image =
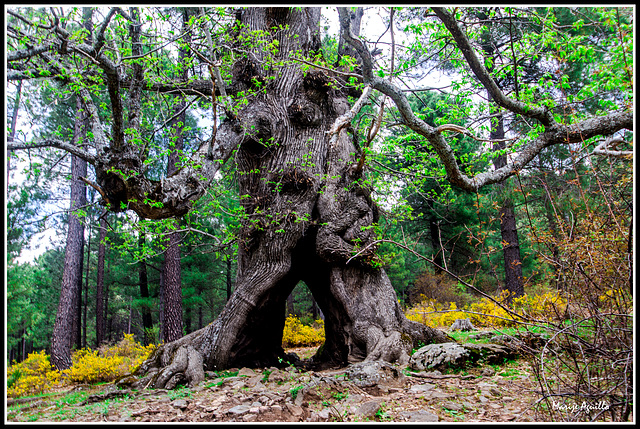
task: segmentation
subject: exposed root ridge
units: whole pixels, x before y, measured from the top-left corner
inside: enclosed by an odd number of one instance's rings
[[[134,382],[133,386],[137,388],[173,389],[177,386],[182,385],[186,385],[192,387],[204,380],[205,376],[204,371],[202,354],[191,345],[185,344],[174,347],[167,347],[174,343],[161,347],[138,368],[134,375],[142,376]]]

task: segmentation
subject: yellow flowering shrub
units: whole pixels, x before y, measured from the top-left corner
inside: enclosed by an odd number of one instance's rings
[[[462,310],[457,308],[457,303],[451,302],[446,304],[439,302],[434,299],[426,299],[418,304],[408,309],[405,314],[408,319],[430,326],[444,326],[448,327],[457,319],[463,319],[471,317],[467,313]]]
[[[42,351],[29,354],[26,360],[19,363],[15,363],[8,368],[7,373],[7,396],[12,397],[17,397],[32,394],[39,394],[57,385],[60,379],[60,374],[50,362],[48,357],[43,349]]]
[[[466,305],[459,309],[454,302],[444,304],[431,299],[426,299],[408,309],[405,314],[408,319],[422,323],[426,325],[448,328],[455,320],[469,318],[473,325],[477,327],[505,327],[514,326],[518,318],[493,301],[487,298],[482,298],[477,301]],[[549,291],[539,294],[525,295],[513,299],[510,305],[503,304],[512,311],[523,316],[544,321],[549,321],[561,317],[567,307],[567,300],[554,291]],[[503,294],[497,298],[497,302],[505,302],[507,296]]]
[[[303,325],[301,321],[296,317],[290,314],[286,319],[283,334],[283,339],[282,343],[283,347],[295,347],[314,346],[322,344],[325,339],[324,324],[324,320],[319,319],[314,322],[313,326],[309,326]]]
[[[568,302],[566,298],[562,297],[557,291],[549,291],[544,293],[531,295],[526,295],[514,299],[512,305],[512,309],[518,313],[538,320],[549,321],[563,317]]]
[[[96,350],[86,349],[82,349],[75,352],[72,357],[72,367],[63,372],[69,382],[76,382],[91,383],[112,381],[126,374],[131,372],[145,360],[155,348],[155,345],[144,346],[134,341],[133,334],[125,334],[123,339],[115,345]]]
[[[59,372],[50,362],[49,357],[44,350],[30,354],[22,363],[15,363],[7,369],[7,395],[12,398],[32,394],[39,394],[61,383],[72,383],[76,382],[87,383],[105,382],[112,381],[131,372],[147,358],[156,347],[155,345],[144,346],[134,340],[133,334],[125,334],[123,339],[114,345],[92,350],[87,348],[75,351],[72,355],[72,365],[70,369]]]

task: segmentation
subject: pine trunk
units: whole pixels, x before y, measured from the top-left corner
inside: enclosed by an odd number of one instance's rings
[[[507,193],[508,183],[503,182],[495,185],[500,197],[500,208],[499,212],[501,229],[501,235],[503,246],[503,255],[505,274],[505,281],[503,289],[509,293],[508,300],[524,295],[522,266],[515,213],[513,201],[509,198]],[[501,150],[505,148],[504,137],[505,139],[504,124],[503,117],[500,115],[497,120],[492,121],[492,127],[489,138],[501,141],[493,145],[495,150]],[[494,167],[498,169],[506,165],[506,155],[500,155],[494,159]]]
[[[86,187],[79,177],[86,177],[87,171],[87,163],[72,155],[71,166],[72,181],[70,195],[70,207],[68,227],[63,274],[58,308],[52,334],[51,351],[51,362],[59,371],[71,367],[71,347],[74,340],[73,333],[74,320],[77,314],[77,304],[81,285],[84,238],[84,227],[81,220],[75,211],[86,204]],[[76,145],[83,132],[82,110],[78,99],[76,106],[77,116],[74,132],[74,138]]]
[[[99,237],[97,263],[96,297],[96,346],[99,347],[104,342],[105,336],[105,325],[104,312],[105,308],[104,289],[105,260],[106,252],[106,242],[105,244],[107,223],[105,219],[107,212],[105,211],[100,218]]]
[[[151,332],[153,325],[151,310],[148,304],[149,295],[148,282],[148,275],[146,261],[142,259],[138,264],[139,284],[140,296],[143,301],[141,309],[144,335],[144,342],[146,346],[151,343],[156,339],[151,337]],[[138,246],[141,252],[145,243],[145,234],[141,232],[138,241]]]

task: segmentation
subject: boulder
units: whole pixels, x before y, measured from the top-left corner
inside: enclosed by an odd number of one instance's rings
[[[469,343],[461,344],[450,342],[448,343],[430,344],[419,349],[410,358],[409,365],[413,370],[450,369],[458,369],[483,363],[499,364],[516,356],[515,351],[507,347],[495,344],[477,344]]]
[[[353,364],[349,366],[345,374],[347,378],[359,387],[385,386],[386,387],[402,385],[407,378],[399,369],[384,361],[366,361]]]
[[[446,343],[430,344],[423,347],[416,351],[410,358],[409,365],[413,370],[441,369],[453,367],[458,367],[468,360],[469,356],[468,351],[460,344],[452,342]]]

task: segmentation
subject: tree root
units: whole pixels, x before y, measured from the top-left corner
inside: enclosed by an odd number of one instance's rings
[[[127,377],[120,381],[119,386],[130,384],[136,388],[173,389],[181,384],[193,387],[205,379],[202,353],[189,344],[184,344],[181,340],[160,347],[132,374],[141,378]]]

